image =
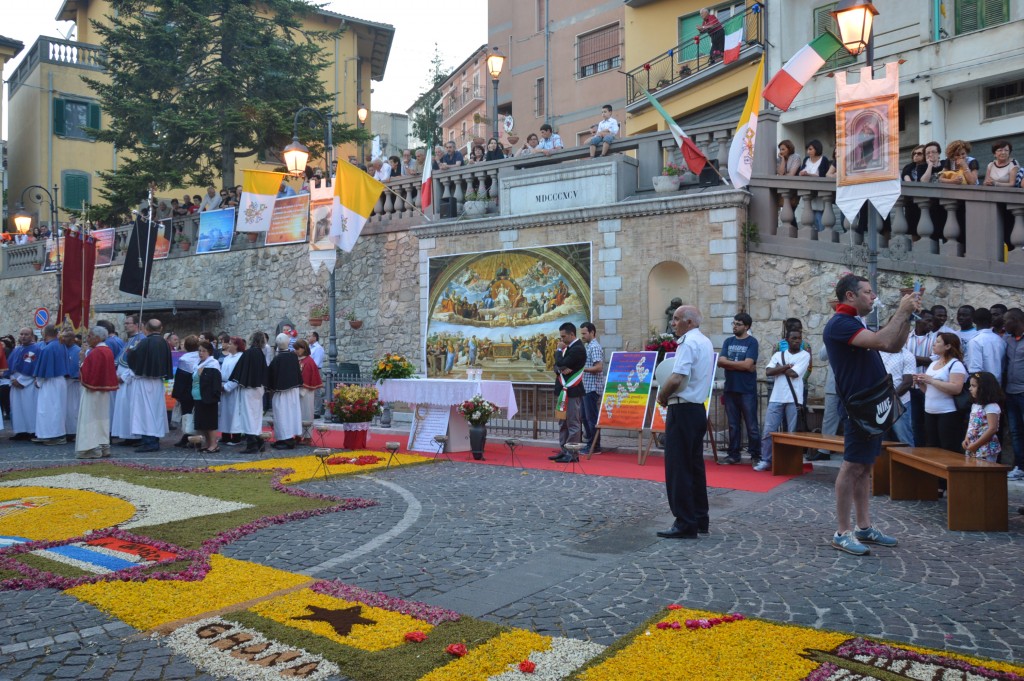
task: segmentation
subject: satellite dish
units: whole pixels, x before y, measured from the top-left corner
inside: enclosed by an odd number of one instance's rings
[[[506,133],[510,133],[513,129],[514,125],[514,120],[511,114],[504,117],[504,124],[503,122],[504,129]]]

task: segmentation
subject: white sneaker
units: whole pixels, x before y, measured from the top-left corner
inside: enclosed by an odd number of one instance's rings
[[[754,471],[762,472],[771,470],[772,466],[771,462],[766,461],[762,460],[756,464],[753,468]],[[1021,475],[1024,477],[1024,474]]]
[[[1015,481],[1020,480],[1024,480],[1024,470],[1016,466],[1007,474],[1008,480],[1013,480]]]

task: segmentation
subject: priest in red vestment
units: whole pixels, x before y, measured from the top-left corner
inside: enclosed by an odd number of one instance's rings
[[[89,330],[86,342],[89,348],[80,370],[80,380],[82,391],[79,408],[75,445],[77,457],[81,459],[110,457],[110,398],[117,391],[119,383],[115,369],[113,353],[106,343],[108,333],[105,327],[97,326]]]

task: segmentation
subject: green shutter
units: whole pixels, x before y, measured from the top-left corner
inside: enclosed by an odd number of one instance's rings
[[[84,173],[72,171],[66,171],[62,173],[63,177],[63,192],[62,207],[66,210],[82,210],[83,203],[90,203],[89,190],[89,175]]]
[[[55,98],[54,103],[53,119],[54,123],[54,135],[64,136],[66,134],[65,115],[65,103],[63,99]]]
[[[983,27],[988,27],[1008,22],[1009,18],[1009,13],[1008,0],[983,0],[982,9],[982,19]]]
[[[101,127],[101,114],[100,105],[96,103],[88,103],[88,127],[92,129],[99,130]]]
[[[676,55],[677,63],[682,63],[697,59],[698,54],[697,45],[693,40],[695,36],[699,35],[697,29],[701,22],[699,13],[681,17],[679,24],[679,44],[683,46],[679,54]]]
[[[957,35],[977,30],[981,27],[981,22],[980,9],[978,0],[957,0],[956,6],[955,29]]]

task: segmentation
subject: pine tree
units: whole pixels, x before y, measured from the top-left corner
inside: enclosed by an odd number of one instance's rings
[[[107,82],[85,78],[99,97],[105,113],[105,128],[96,133],[97,139],[115,144],[121,160],[116,170],[101,173],[105,186],[101,193],[116,213],[136,204],[152,182],[159,189],[209,185],[218,177],[224,186],[235,185],[235,160],[282,147],[291,140],[293,113],[305,104],[327,113],[329,96],[320,78],[321,69],[329,63],[320,46],[341,32],[310,31],[302,29],[302,18],[316,10],[303,0],[173,0],[112,0],[110,16],[92,25],[104,40]],[[350,124],[334,125],[335,144],[361,139],[365,135]],[[323,139],[322,129],[301,128],[302,140]]]
[[[413,134],[427,145],[426,151],[428,159],[432,158],[433,146],[441,142],[444,133],[440,125],[442,117],[441,113],[435,106],[442,96],[439,87],[451,75],[443,68],[443,61],[440,55],[437,43],[435,43],[430,75],[431,88],[422,93],[410,109],[411,113]]]

